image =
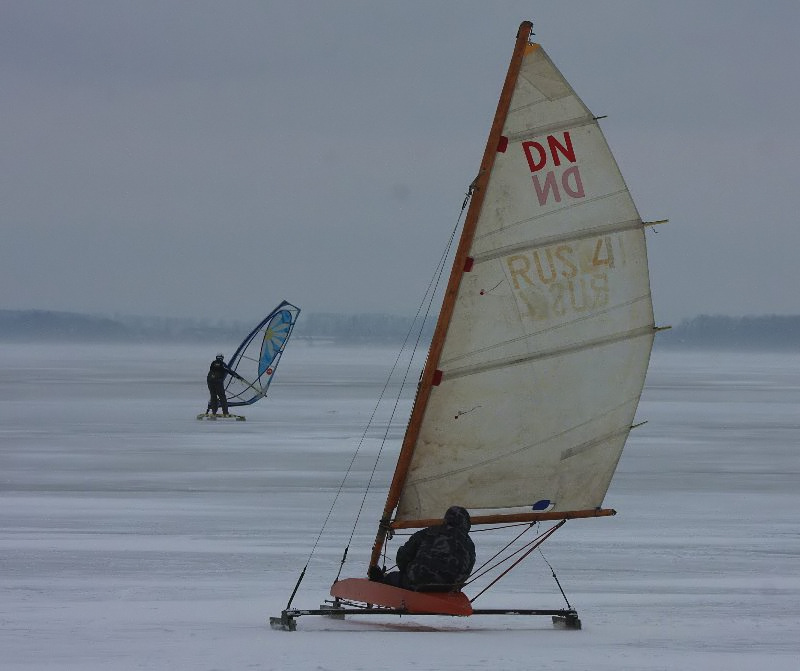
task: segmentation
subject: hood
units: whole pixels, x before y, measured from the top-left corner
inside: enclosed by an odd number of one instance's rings
[[[465,508],[458,506],[451,506],[446,512],[444,516],[444,520],[447,525],[463,529],[465,531],[469,531],[471,526],[471,521],[469,513]]]

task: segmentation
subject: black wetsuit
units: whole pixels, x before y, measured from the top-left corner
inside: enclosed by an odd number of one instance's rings
[[[220,359],[215,359],[210,365],[209,371],[207,375],[207,383],[210,394],[208,406],[208,410],[216,414],[217,410],[221,406],[224,415],[228,415],[228,403],[225,391],[225,379],[228,374],[234,374],[232,370]]]

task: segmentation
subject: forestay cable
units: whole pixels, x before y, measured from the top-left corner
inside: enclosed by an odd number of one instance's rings
[[[345,548],[335,580],[339,578],[366,501],[367,496],[375,476],[380,458],[403,391],[407,383],[409,372],[422,337],[444,269],[465,210],[473,191],[473,185],[470,185],[444,251],[439,261],[408,330],[369,419],[341,481],[324,521],[319,531],[287,603],[286,610],[290,609],[292,603],[334,510],[371,426],[397,367],[417,324],[419,325],[416,337],[395,403],[377,454],[372,469],[356,518]],[[423,319],[418,320],[425,307]]]
[[[347,554],[365,505],[368,494],[371,488],[384,447],[403,392],[406,386],[415,355],[418,350],[424,331],[424,327],[429,318],[433,303],[446,266],[449,255],[465,210],[473,189],[471,185],[466,194],[460,211],[447,243],[427,287],[408,332],[405,338],[383,390],[387,388],[391,377],[414,329],[414,325],[419,323],[415,341],[394,404],[377,454],[348,540],[336,578],[338,580],[345,562]],[[370,420],[370,425],[375,415],[383,395],[383,391]],[[369,426],[368,424],[357,449],[360,449]],[[419,318],[424,306],[425,312],[421,320]]]

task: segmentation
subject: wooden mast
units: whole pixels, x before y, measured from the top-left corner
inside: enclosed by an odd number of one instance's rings
[[[391,516],[397,504],[406,478],[430,395],[445,339],[453,312],[458,291],[465,268],[485,196],[487,183],[492,170],[508,111],[532,28],[532,22],[526,21],[520,25],[511,59],[485,149],[478,176],[472,186],[473,192],[438,319],[410,418],[401,449],[370,559],[370,565],[377,565],[389,527]]]

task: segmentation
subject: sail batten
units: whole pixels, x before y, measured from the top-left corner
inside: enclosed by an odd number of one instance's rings
[[[449,369],[440,364],[444,379],[452,379],[468,375],[475,375],[491,370],[529,363],[539,359],[563,356],[571,352],[592,349],[616,342],[648,336],[652,335],[654,327],[649,325],[634,330],[598,339],[583,341],[567,347],[537,352],[532,352],[526,355],[510,358],[493,360],[482,365]],[[509,343],[500,343],[499,347]]]
[[[630,424],[619,429],[602,436],[598,436],[579,445],[565,449],[560,456],[560,460],[564,461],[594,448],[607,442],[621,437],[625,438],[631,429]],[[634,402],[638,403],[638,398]]]
[[[577,317],[572,321],[543,327],[534,332],[521,335],[504,341],[498,342],[446,359],[441,360],[439,370],[455,369],[459,363],[472,356],[479,354],[489,357],[490,353],[501,347],[527,342],[535,338],[540,338],[548,334],[553,334],[594,318],[596,314]],[[638,303],[642,303],[646,305],[651,302],[651,295],[648,291],[645,295],[635,296],[623,303],[607,307],[604,312],[612,317],[614,311],[627,309]],[[654,323],[645,326],[649,327],[643,331],[643,336],[648,333],[649,329],[658,330]]]
[[[503,247],[498,247],[474,254],[473,259],[474,263],[479,263],[542,247],[557,245],[561,243],[576,242],[589,238],[634,230],[643,228],[645,224],[639,219],[625,221],[613,222],[575,231],[539,237]],[[535,218],[507,224],[502,231],[492,231],[481,237],[479,241],[489,247],[483,241],[500,234],[507,234],[513,228],[531,224]]]
[[[586,113],[561,122],[526,128],[522,131],[503,136],[507,138],[509,143],[517,143],[543,136],[557,132],[576,130],[596,123],[596,118],[590,113]],[[525,107],[514,110],[509,113],[529,111],[535,106],[533,104]],[[540,101],[539,104],[551,101]]]
[[[520,446],[511,452],[497,455],[484,461],[468,465],[458,469],[450,470],[425,477],[420,477],[409,481],[409,486],[416,486],[427,483],[444,480],[456,475],[462,475],[471,470],[479,470],[505,459],[509,459],[527,451],[540,450],[544,445],[540,443]],[[625,425],[603,435],[594,437],[582,443],[566,449],[557,456],[559,461],[563,461],[610,441],[627,435],[631,428],[630,425]],[[579,427],[573,427],[563,433],[561,437],[576,432]],[[639,399],[630,399],[635,403]]]
[[[539,442],[517,445],[504,452],[495,452],[488,456],[478,455],[477,460],[458,469],[452,468],[409,480],[409,485],[417,485],[424,482],[431,482],[437,479],[445,479],[450,476],[459,474],[471,469],[480,469],[504,459],[511,458],[526,451],[537,450],[554,454],[559,445],[569,446],[561,452],[557,459],[562,460],[584,451],[584,446],[590,446],[619,437],[631,429],[631,425],[619,419],[612,423],[613,428],[605,435],[595,435],[592,424],[611,416],[622,418],[627,410],[638,403],[638,396],[633,396],[621,401],[618,405],[608,408],[602,416],[589,418],[578,424],[566,425],[561,432],[546,437]],[[591,436],[584,442],[579,442],[574,439],[574,435],[584,435]]]

